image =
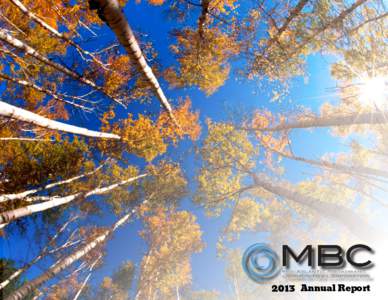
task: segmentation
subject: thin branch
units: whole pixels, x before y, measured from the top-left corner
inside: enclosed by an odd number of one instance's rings
[[[96,90],[100,91],[115,102],[125,107],[125,105],[118,99],[106,92],[104,88],[98,85],[91,80],[60,64],[55,62],[47,57],[41,54],[35,49],[23,42],[8,34],[6,30],[0,28],[0,40],[1,40],[10,45],[43,63],[48,65],[58,71],[82,83],[91,87]]]

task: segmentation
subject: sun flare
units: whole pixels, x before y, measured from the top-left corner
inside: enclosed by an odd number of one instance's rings
[[[388,77],[378,76],[380,77],[367,78],[360,83],[360,100],[363,105],[368,106],[373,106],[378,108],[382,108],[387,106],[388,102],[387,96],[388,88]]]

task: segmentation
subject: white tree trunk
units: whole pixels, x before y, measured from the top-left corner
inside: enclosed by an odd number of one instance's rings
[[[240,291],[238,281],[235,275],[237,274],[235,272],[233,278],[233,282],[236,298],[236,300],[241,300],[240,293]]]
[[[17,137],[2,137],[1,139],[0,137],[0,141],[21,141],[38,142],[53,142],[53,140],[39,138],[35,138]]]
[[[23,5],[23,3],[18,0],[10,0],[20,11],[34,21],[43,28],[49,32],[53,35],[65,41],[76,48],[79,52],[88,56],[95,62],[100,65],[100,66],[106,70],[110,70],[91,53],[90,52],[85,50],[75,42],[48,24],[42,19],[35,14],[30,11],[29,11],[27,7]]]
[[[0,203],[7,201],[13,200],[22,199],[28,196],[36,193],[40,191],[49,189],[58,186],[70,183],[77,180],[91,175],[95,173],[103,167],[103,165],[100,165],[99,167],[94,170],[90,172],[73,177],[68,179],[55,182],[47,185],[41,188],[38,188],[25,191],[20,193],[8,194],[0,195]]]
[[[85,136],[99,138],[116,139],[118,140],[122,138],[118,135],[109,133],[89,130],[85,128],[67,124],[61,122],[55,121],[15,106],[6,103],[0,100],[0,116],[12,118],[21,121],[36,125],[44,128],[66,132]]]
[[[25,269],[24,267],[22,268],[21,268],[17,270],[8,277],[7,279],[0,283],[0,290],[1,290],[7,286],[11,281],[17,277],[26,270]],[[32,262],[35,263],[35,262],[36,261]],[[37,261],[39,260],[38,258]]]
[[[132,59],[134,59],[138,67],[138,68],[145,77],[151,86],[154,92],[174,123],[179,127],[179,126],[173,114],[171,106],[166,97],[157,79],[152,70],[147,63],[145,58],[137,41],[127,21],[117,0],[92,0],[89,1],[91,9],[97,9],[99,15],[115,33],[119,41],[124,47]]]
[[[53,252],[54,251],[49,252],[49,246],[51,243],[52,244],[68,226],[71,223],[76,219],[79,217],[72,217],[66,222],[65,222],[52,238],[50,240],[49,245],[46,245],[40,254],[39,254],[33,259],[22,267],[18,269],[7,278],[7,279],[0,283],[0,290],[4,289],[9,283],[40,260],[48,254]]]
[[[326,127],[338,127],[342,126],[363,125],[388,124],[388,120],[387,118],[388,112],[386,111],[382,111],[380,112],[367,112],[363,113],[341,114],[335,114],[328,116],[316,116],[308,118],[293,122],[283,123],[276,125],[272,127],[258,128],[250,127],[242,127],[236,129],[239,129],[249,131],[283,131],[295,129]]]
[[[106,93],[104,89],[96,84],[92,81],[86,78],[64,66],[51,60],[47,57],[41,54],[35,49],[28,45],[22,41],[8,34],[6,30],[0,28],[0,39],[15,48],[24,52],[28,55],[50,66],[56,70],[95,89],[103,93],[114,101],[121,105],[123,105],[121,101],[110,95]]]
[[[100,245],[118,228],[126,223],[129,219],[136,211],[134,208],[132,211],[125,215],[116,222],[112,227],[78,250],[56,263],[45,272],[41,275],[35,279],[25,283],[19,288],[7,297],[5,300],[22,300],[30,293],[52,278],[65,269],[83,257],[99,245]],[[146,199],[143,203],[147,203]]]
[[[359,175],[363,175],[375,177],[383,177],[388,178],[388,171],[368,167],[360,165],[347,165],[339,163],[335,163],[325,160],[315,160],[309,159],[284,152],[278,151],[261,142],[261,144],[265,149],[285,158],[292,160],[298,161],[322,168],[332,169],[332,170],[348,174],[355,176]]]
[[[81,193],[81,192],[74,194],[62,197],[50,197],[46,202],[35,204],[30,205],[12,210],[0,213],[0,228],[5,227],[8,223],[20,218],[31,215],[35,213],[40,212],[69,203],[82,196],[86,198],[93,195],[100,195],[108,192],[120,186],[130,183],[147,176],[147,174],[142,174],[105,187],[95,189],[86,193]]]
[[[296,190],[290,189],[286,185],[275,181],[271,181],[261,177],[254,173],[250,173],[254,182],[254,186],[261,188],[273,194],[284,198],[300,205],[303,207],[308,208],[312,210],[326,218],[331,218],[331,219],[341,223],[351,232],[365,240],[374,239],[378,234],[378,229],[371,226],[358,214],[350,208],[334,203],[326,202],[311,196],[301,193]]]

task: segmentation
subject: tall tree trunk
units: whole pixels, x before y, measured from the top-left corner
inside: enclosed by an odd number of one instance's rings
[[[54,236],[50,238],[50,241],[48,245],[44,247],[41,253],[39,254],[33,259],[22,267],[13,272],[7,279],[3,280],[0,284],[0,290],[4,289],[10,282],[19,276],[24,272],[43,258],[49,253],[49,245],[53,244],[61,234],[68,226],[73,221],[78,218],[76,217],[72,217],[66,222],[61,226]]]
[[[340,185],[340,186],[355,192],[364,196],[365,197],[378,203],[386,208],[388,208],[388,203],[387,203],[376,197],[371,193],[365,191],[357,185],[357,187],[353,187],[349,185],[341,183],[337,183],[336,184]]]
[[[35,142],[53,142],[53,140],[40,138],[36,138],[18,137],[0,137],[0,141],[18,141]]]
[[[86,255],[98,246],[105,242],[108,237],[113,234],[115,230],[126,223],[131,216],[131,215],[135,213],[135,208],[132,211],[122,217],[107,230],[98,236],[93,240],[76,251],[64,258],[59,260],[40,276],[24,284],[19,288],[8,296],[5,300],[21,300],[23,299],[32,292],[74,263]],[[147,200],[143,201],[147,203]]]
[[[100,195],[108,192],[116,188],[126,184],[130,183],[147,176],[147,174],[142,174],[135,177],[133,177],[111,185],[95,189],[86,193],[81,193],[81,192],[74,194],[62,197],[51,197],[46,201],[42,203],[34,204],[19,208],[13,210],[0,213],[0,228],[5,227],[8,223],[20,218],[31,215],[35,213],[40,212],[69,203],[79,198],[84,197],[88,197],[94,195]]]
[[[69,101],[61,97],[52,91],[45,88],[41,87],[36,84],[29,81],[11,77],[3,73],[0,73],[0,78],[2,78],[8,81],[18,84],[22,86],[31,88],[37,91],[45,94],[52,97],[54,99],[58,101],[61,101],[70,105],[81,109],[87,112],[92,112],[92,109],[76,103],[74,102]]]
[[[313,165],[319,166],[320,167],[333,169],[344,173],[359,175],[366,175],[378,177],[383,177],[388,178],[388,172],[386,171],[372,168],[363,166],[348,166],[336,163],[334,163],[327,161],[319,161],[308,159],[301,157],[289,155],[290,156],[286,155],[284,156],[294,160],[299,161]]]
[[[241,127],[236,129],[240,129],[248,131],[281,131],[302,128],[334,127],[344,126],[359,125],[363,125],[388,124],[388,112],[368,112],[366,113],[358,113],[338,115],[326,116],[318,116],[298,121],[287,123],[283,123],[272,127],[258,128]]]
[[[123,105],[121,101],[109,94],[100,86],[99,86],[92,81],[86,78],[72,70],[62,65],[51,60],[47,57],[41,54],[36,50],[22,41],[13,37],[7,33],[6,29],[0,29],[0,39],[4,42],[34,58],[41,62],[46,64],[58,71],[80,82],[89,86],[96,90],[100,91],[114,101],[121,105]]]
[[[376,230],[374,230],[359,216],[350,209],[343,206],[332,203],[328,203],[312,197],[307,196],[299,192],[287,188],[282,184],[260,178],[256,174],[250,173],[256,186],[276,195],[287,199],[313,210],[326,218],[330,218],[345,225],[348,229],[348,230],[361,238],[368,240],[373,238],[376,233]]]
[[[59,181],[45,185],[44,187],[33,189],[28,190],[23,192],[11,194],[6,194],[0,195],[0,203],[12,200],[22,199],[25,198],[30,195],[34,194],[43,190],[45,190],[58,186],[70,183],[77,180],[91,175],[95,173],[103,167],[103,164],[98,167],[92,171],[64,180]]]
[[[91,57],[92,60],[103,68],[107,70],[109,70],[110,69],[106,68],[104,64],[99,60],[91,53],[90,52],[85,50],[75,42],[48,24],[42,19],[35,14],[33,12],[29,11],[27,7],[23,5],[23,3],[18,0],[8,0],[10,1],[25,15],[27,16],[36,23],[43,28],[56,37],[57,37],[68,43],[74,47],[81,53],[90,57]]]
[[[236,277],[236,271],[234,271],[233,277],[233,281],[234,289],[236,297],[236,300],[241,300],[240,293],[240,291],[238,281]]]
[[[90,137],[100,138],[115,139],[119,140],[122,138],[118,135],[109,133],[89,130],[85,128],[71,125],[49,119],[47,118],[15,106],[6,103],[0,100],[0,116],[8,117],[14,119],[41,127],[49,129],[61,131],[85,136]]]
[[[147,80],[158,98],[161,104],[165,109],[174,123],[179,127],[179,126],[173,113],[171,106],[162,90],[158,81],[152,70],[147,63],[139,45],[123,13],[117,0],[89,0],[90,9],[96,9],[100,18],[113,30],[119,41],[124,47],[129,55],[136,63],[139,70]]]
[[[282,157],[297,161],[298,161],[323,168],[326,168],[335,170],[352,175],[359,175],[361,174],[371,176],[388,178],[388,172],[386,171],[372,168],[363,166],[349,166],[337,163],[335,163],[323,160],[314,160],[289,154],[275,150],[262,144],[266,149],[277,154]]]

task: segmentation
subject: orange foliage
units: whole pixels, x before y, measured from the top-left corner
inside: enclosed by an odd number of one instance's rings
[[[162,5],[165,1],[166,0],[148,0],[148,3],[152,4],[150,5],[158,6]],[[137,5],[138,4],[141,3],[141,0],[136,0]]]
[[[139,114],[138,119],[134,119],[132,115],[129,113],[127,119],[121,120],[112,124],[111,120],[115,117],[114,111],[109,111],[104,114],[102,121],[103,125],[101,129],[103,131],[116,133],[122,137],[122,141],[103,140],[97,141],[97,146],[102,152],[109,153],[121,159],[124,150],[144,158],[148,161],[153,160],[156,156],[165,152],[167,148],[160,130],[149,117]]]
[[[186,135],[192,140],[197,140],[200,134],[201,130],[199,123],[199,112],[191,112],[191,101],[188,96],[185,101],[179,106],[172,111],[180,127],[179,129],[174,125],[166,112],[162,112],[157,122],[157,125],[160,129],[163,136],[169,138],[175,143]]]
[[[105,72],[105,81],[104,85],[107,92],[111,94],[115,94],[117,92],[126,85],[131,76],[131,68],[130,59],[128,55],[123,55],[116,57],[109,57],[108,62],[110,70]]]
[[[201,129],[198,121],[199,117],[198,111],[194,113],[190,111],[191,105],[191,101],[187,98],[185,102],[172,111],[181,127],[177,128],[166,112],[162,112],[156,122],[146,116],[139,114],[136,120],[131,114],[125,119],[112,124],[112,120],[115,118],[115,114],[112,110],[105,113],[102,119],[102,131],[116,133],[122,137],[122,141],[102,140],[97,141],[97,145],[100,150],[106,153],[111,153],[120,157],[122,156],[122,151],[127,151],[144,158],[148,161],[152,161],[156,156],[165,153],[167,149],[167,144],[170,140],[175,144],[181,139],[187,136],[193,140],[198,139]]]
[[[279,132],[263,131],[257,130],[255,132],[255,136],[266,151],[264,153],[268,167],[273,168],[273,153],[276,152],[282,153],[285,152],[289,142],[288,137],[286,133],[281,131]],[[274,124],[278,121],[280,124],[285,122],[285,117],[281,115],[276,118],[270,111],[266,110],[259,110],[255,112],[255,113],[251,123],[251,127],[255,129],[267,128]],[[277,157],[280,161],[281,156]]]
[[[171,212],[167,212],[166,209],[160,208],[155,211],[154,215],[145,217],[144,218],[146,229],[140,233],[148,242],[150,247],[149,253],[143,258],[142,265],[142,271],[139,290],[143,293],[142,297],[146,299],[146,294],[151,290],[158,290],[163,296],[170,296],[176,287],[185,286],[191,282],[191,270],[190,257],[193,253],[201,251],[203,247],[201,239],[202,233],[199,226],[196,222],[196,217],[187,211]],[[160,274],[156,279],[154,276],[155,272]]]

